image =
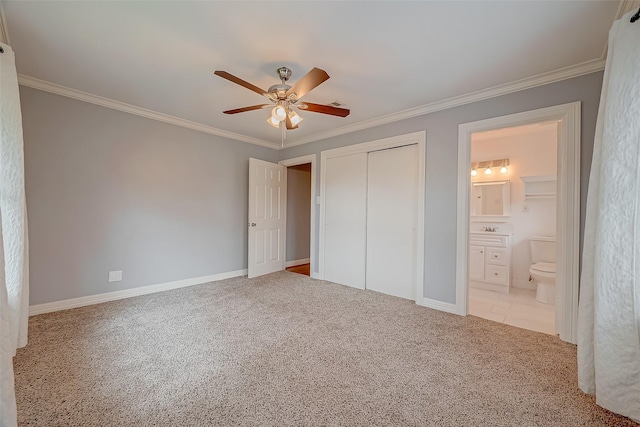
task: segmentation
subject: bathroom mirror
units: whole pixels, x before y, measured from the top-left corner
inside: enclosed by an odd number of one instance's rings
[[[476,217],[480,216],[484,217],[489,216],[510,216],[510,187],[508,179],[501,181],[492,181],[472,182],[471,193],[471,215]]]

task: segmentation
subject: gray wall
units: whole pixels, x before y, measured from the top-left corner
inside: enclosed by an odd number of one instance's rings
[[[30,242],[31,304],[35,304],[238,270],[246,268],[248,157],[270,161],[292,158],[342,146],[423,130],[427,132],[426,156],[425,297],[455,303],[457,138],[458,124],[576,101],[582,101],[582,208],[585,204],[602,72],[588,75],[284,150],[280,152],[197,132],[24,87],[21,91],[25,145],[25,165]],[[123,282],[107,283],[108,270],[123,270]],[[582,210],[581,227],[585,224]]]
[[[286,240],[286,261],[291,261],[310,258],[310,233],[311,223],[310,219],[311,211],[311,163],[293,166],[287,168],[287,217]]]
[[[278,153],[273,150],[198,132],[20,86],[25,148],[26,189],[30,240],[30,304],[36,304],[243,269],[247,268],[247,213],[248,157],[277,162]],[[123,282],[107,283],[108,270],[123,270]]]
[[[280,160],[287,159],[348,145],[370,141],[417,131],[426,130],[425,247],[425,270],[424,297],[455,304],[456,238],[457,158],[458,128],[459,124],[578,101],[582,101],[581,206],[581,236],[584,225],[584,211],[597,114],[602,81],[602,71],[575,78],[413,118],[287,149],[280,152]],[[315,178],[320,189],[320,177],[318,172]],[[319,223],[315,231],[317,238]],[[317,219],[320,210],[317,206]]]

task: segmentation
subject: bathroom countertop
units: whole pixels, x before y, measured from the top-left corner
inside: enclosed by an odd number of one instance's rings
[[[514,233],[497,232],[479,231],[470,231],[470,234],[487,235],[509,236],[510,236]]]

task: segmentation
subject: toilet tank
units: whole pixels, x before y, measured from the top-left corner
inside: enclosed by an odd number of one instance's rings
[[[531,261],[532,265],[538,262],[545,262],[556,263],[556,242],[555,237],[549,236],[530,236]]]

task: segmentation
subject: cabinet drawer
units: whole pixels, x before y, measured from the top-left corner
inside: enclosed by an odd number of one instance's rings
[[[508,284],[508,268],[503,266],[491,265],[487,265],[485,271],[485,281],[494,283],[499,284]]]
[[[508,236],[488,233],[474,233],[472,232],[469,234],[470,238],[470,245],[482,246],[493,247],[502,247],[504,248],[508,246]]]
[[[506,266],[508,263],[507,250],[499,248],[492,248],[488,247],[486,250],[486,260],[487,264],[500,265]]]

